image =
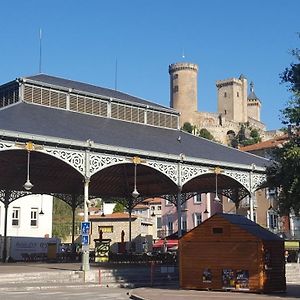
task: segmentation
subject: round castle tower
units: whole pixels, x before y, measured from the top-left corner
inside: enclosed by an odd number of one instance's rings
[[[182,126],[184,122],[188,122],[193,123],[193,118],[197,110],[197,85],[198,65],[191,63],[182,63],[169,64],[170,84],[170,107],[175,109],[181,113],[180,122],[180,126]]]

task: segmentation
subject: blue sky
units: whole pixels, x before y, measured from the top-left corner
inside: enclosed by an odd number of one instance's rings
[[[262,102],[261,120],[266,124],[268,129],[281,128],[280,111],[290,96],[285,85],[280,84],[279,74],[293,61],[290,50],[299,46],[299,39],[296,33],[300,31],[300,0],[232,0],[228,1],[218,0],[108,0],[62,0],[15,0],[0,0],[1,17],[0,22],[0,85],[18,77],[36,74],[39,69],[39,29],[42,28],[42,72],[48,74],[115,89],[116,59],[117,59],[117,89],[169,107],[169,84],[168,65],[183,60],[199,64],[198,83],[198,111],[216,112],[217,106],[215,81],[223,79],[237,77],[242,74],[255,83],[255,92]],[[181,58],[184,50],[185,59]]]

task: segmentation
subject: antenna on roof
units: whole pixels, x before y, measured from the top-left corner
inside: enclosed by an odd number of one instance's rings
[[[117,90],[117,79],[118,65],[118,61],[116,56],[115,67],[115,90]]]
[[[41,73],[42,67],[42,30],[40,27],[39,34],[39,73]]]
[[[184,48],[182,50],[182,58],[185,59],[185,55]]]

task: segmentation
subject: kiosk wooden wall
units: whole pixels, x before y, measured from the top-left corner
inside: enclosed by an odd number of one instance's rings
[[[181,288],[196,289],[233,290],[263,292],[282,291],[286,289],[284,254],[284,241],[276,235],[244,217],[230,214],[216,214],[183,236],[179,242],[180,284]]]

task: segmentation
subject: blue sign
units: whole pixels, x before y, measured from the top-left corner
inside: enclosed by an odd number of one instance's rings
[[[89,245],[89,236],[87,235],[82,235],[82,245],[84,246],[85,245]]]
[[[81,222],[81,234],[84,235],[89,235],[90,233],[90,222]]]

